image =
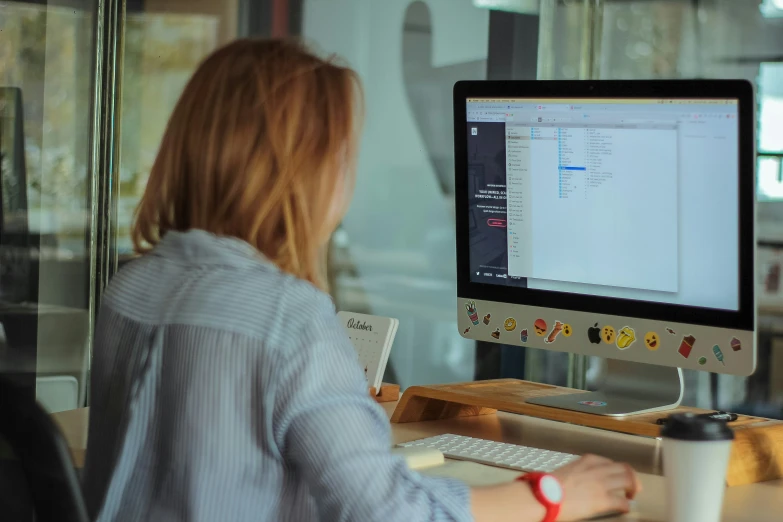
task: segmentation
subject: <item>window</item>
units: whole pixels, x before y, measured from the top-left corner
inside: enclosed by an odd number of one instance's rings
[[[121,262],[132,255],[129,233],[133,211],[141,195],[169,115],[189,75],[210,51],[238,36],[300,34],[325,53],[337,53],[359,72],[365,87],[367,115],[354,202],[332,244],[330,277],[338,308],[396,317],[401,321],[387,376],[405,386],[503,376],[521,377],[558,384],[584,385],[584,362],[559,353],[477,344],[462,338],[456,328],[453,129],[451,89],[455,81],[467,79],[521,79],[737,77],[756,81],[759,94],[759,167],[760,231],[776,241],[783,240],[781,112],[783,105],[776,39],[783,19],[777,0],[728,0],[568,0],[555,1],[413,0],[220,0],[126,0],[119,109],[95,104],[96,23],[94,2],[69,0],[62,5],[32,1],[0,2],[0,170],[2,196],[0,250],[0,371],[17,375],[53,411],[85,404],[91,322],[90,275],[98,260],[118,254]],[[575,148],[551,152],[559,190],[576,205],[578,156]],[[118,163],[99,175],[91,170],[99,146],[110,139],[117,139]],[[746,381],[721,380],[719,404],[755,393]],[[477,180],[495,177],[497,158],[488,158],[470,164],[471,178]],[[109,208],[97,208],[91,197],[98,181],[113,189]],[[705,404],[719,393],[700,380],[691,402]],[[119,122],[106,136],[90,135],[100,115]],[[92,247],[97,231],[90,224],[110,229],[109,251]],[[483,123],[470,129],[471,137],[483,137]],[[599,371],[592,365],[587,372],[588,383]],[[483,227],[478,213],[469,226]],[[495,257],[508,250],[503,244]]]
[[[758,195],[759,201],[783,201],[783,64],[766,62],[760,64],[757,83],[759,99],[759,161],[758,168]]]
[[[611,0],[605,1],[580,0],[569,2],[542,2],[542,21],[539,60],[542,79],[588,79],[740,78],[755,82],[759,100],[758,127],[758,200],[764,202],[759,208],[758,233],[760,239],[773,242],[775,248],[783,238],[783,211],[776,202],[783,198],[780,163],[783,146],[783,124],[780,116],[783,94],[780,90],[779,38],[783,9],[778,0]],[[770,306],[777,297],[766,299],[759,311],[759,367],[755,375],[745,379],[686,371],[686,403],[776,416],[781,415],[781,395],[773,395],[771,383],[781,378],[775,371],[775,335],[771,326],[776,320],[775,306]],[[601,376],[601,361],[592,360],[587,371],[587,384]],[[768,263],[761,268],[779,269],[779,263]],[[762,277],[767,283],[775,278]]]
[[[169,117],[186,83],[203,58],[215,49],[238,36],[239,4],[234,0],[214,2],[194,2],[178,0],[144,1],[143,8],[130,6],[127,15],[123,69],[120,172],[120,185],[118,203],[117,247],[121,256],[132,253],[130,230],[134,210],[143,192]]]
[[[487,78],[490,10],[475,7],[471,1],[431,0],[426,1],[386,0],[382,2],[307,0],[303,4],[303,35],[324,51],[337,53],[359,72],[364,85],[367,109],[355,195],[349,212],[335,238],[332,256],[332,284],[337,306],[341,309],[399,318],[400,324],[386,376],[404,385],[473,380],[475,374],[476,344],[460,337],[456,324],[456,275],[453,194],[453,125],[451,88],[456,80]]]
[[[0,222],[0,373],[11,375],[50,411],[69,410],[83,404],[86,394],[89,328],[89,214],[90,114],[92,109],[93,29],[95,12],[91,1],[72,1],[70,8],[23,2],[0,2],[0,171],[2,200]]]
[[[219,45],[241,34],[271,32],[273,24],[281,35],[297,18],[271,18],[272,4],[264,0],[227,0],[219,2],[182,0],[128,0],[124,28],[114,19],[101,20],[100,27],[124,31],[121,112],[114,113],[112,105],[95,105],[96,81],[107,82],[105,69],[93,70],[97,61],[95,1],[70,0],[59,5],[36,1],[0,2],[0,371],[15,378],[51,412],[72,409],[86,404],[93,308],[99,304],[92,297],[98,271],[114,272],[111,261],[104,266],[101,260],[130,255],[129,228],[134,208],[142,191],[165,124],[185,82],[202,58]],[[110,168],[102,169],[99,149],[118,138],[121,151],[117,180]],[[93,197],[93,189],[102,185],[112,187],[120,185],[105,209]],[[110,127],[93,136],[94,123],[104,117],[110,122],[120,117],[121,133]],[[107,253],[97,235],[108,229],[110,249]],[[110,0],[104,7],[107,13],[121,5]],[[110,210],[117,203],[116,217]]]

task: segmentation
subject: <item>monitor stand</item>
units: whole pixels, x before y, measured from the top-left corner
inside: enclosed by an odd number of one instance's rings
[[[527,399],[528,403],[586,413],[609,416],[621,416],[670,410],[678,407],[682,401],[684,390],[682,370],[677,368],[611,359],[607,359],[608,366],[606,375],[598,387],[598,391]]]

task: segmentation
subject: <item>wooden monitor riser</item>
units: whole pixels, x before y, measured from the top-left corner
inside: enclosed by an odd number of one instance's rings
[[[664,413],[660,412],[622,417],[612,417],[589,414],[531,404],[525,401],[530,398],[574,393],[578,390],[512,379],[501,379],[466,383],[410,387],[405,390],[391,418],[391,423],[403,423],[445,419],[459,417],[495,414],[498,410],[545,419],[647,437],[659,437],[661,428],[655,421],[667,414],[684,411],[703,413],[707,410],[683,407]],[[783,421],[755,417],[741,416],[736,421],[729,424],[736,433],[727,474],[727,485],[734,486],[783,478]]]

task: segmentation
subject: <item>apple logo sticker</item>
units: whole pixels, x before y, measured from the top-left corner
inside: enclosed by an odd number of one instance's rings
[[[595,325],[589,328],[587,334],[588,332],[588,337],[589,341],[593,344],[601,344],[601,330],[598,326],[598,323],[595,323]]]

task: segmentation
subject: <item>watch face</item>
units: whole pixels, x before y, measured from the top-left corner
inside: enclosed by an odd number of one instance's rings
[[[539,483],[540,490],[544,497],[550,502],[554,504],[558,504],[562,501],[563,495],[562,488],[558,480],[554,477],[550,475],[543,476]]]

